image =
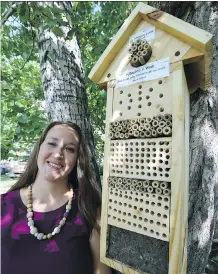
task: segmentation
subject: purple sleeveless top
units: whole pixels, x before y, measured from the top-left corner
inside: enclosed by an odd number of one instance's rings
[[[34,236],[30,234],[26,216],[27,210],[21,199],[19,189],[11,192],[1,195],[1,254],[2,274],[63,274],[93,274],[93,267],[92,254],[90,249],[89,240],[90,233],[84,220],[78,211],[77,200],[78,191],[75,191],[74,198],[72,202],[72,208],[68,216],[66,224],[62,227],[61,232],[50,239],[42,240],[37,240]],[[51,233],[58,222],[62,218],[65,211],[66,204],[53,211],[43,213],[34,211],[34,219],[36,227],[43,233]]]

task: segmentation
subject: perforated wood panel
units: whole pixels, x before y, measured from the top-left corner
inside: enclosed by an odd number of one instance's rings
[[[161,114],[172,114],[172,76],[164,78],[132,85],[124,88],[114,89],[113,112],[112,121],[124,119],[132,119],[144,117],[152,117]]]
[[[170,181],[171,175],[171,139],[169,136],[168,138],[150,139],[142,139],[120,140],[110,141],[110,165],[109,170],[110,176],[118,176],[130,178],[166,181]]]
[[[109,188],[108,217],[108,224],[135,232],[152,237],[160,239],[165,241],[169,241],[169,223],[170,201],[170,196],[160,195],[146,192],[126,190],[110,187]]]

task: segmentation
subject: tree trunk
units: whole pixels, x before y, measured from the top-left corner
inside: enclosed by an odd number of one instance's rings
[[[98,183],[100,186],[100,178],[94,148],[94,140],[89,120],[87,108],[87,99],[85,85],[83,68],[82,65],[80,49],[75,36],[72,40],[66,40],[65,38],[69,29],[63,26],[64,37],[56,37],[50,30],[42,31],[38,34],[38,43],[40,63],[44,93],[46,104],[46,110],[50,121],[60,120],[63,121],[70,121],[74,122],[80,126],[83,133],[84,134],[89,148],[91,160],[95,170]]]
[[[209,32],[214,35],[213,44],[213,53],[212,78],[211,87],[205,92],[198,90],[190,96],[190,150],[189,199],[189,215],[188,224],[189,228],[188,235],[188,265],[187,274],[203,274],[208,261],[214,234],[217,217],[218,201],[218,118],[218,53],[218,2],[152,2],[153,6]]]

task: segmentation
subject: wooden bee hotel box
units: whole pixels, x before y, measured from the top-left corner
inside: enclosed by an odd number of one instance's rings
[[[187,255],[189,159],[189,94],[199,88],[205,90],[209,87],[211,75],[212,35],[183,21],[143,3],[139,3],[124,23],[89,74],[89,78],[94,82],[107,89],[107,99],[103,183],[101,229],[101,261],[122,273],[148,273],[175,274],[186,273]]]

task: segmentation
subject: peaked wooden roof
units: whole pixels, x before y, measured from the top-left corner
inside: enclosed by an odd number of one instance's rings
[[[114,37],[90,72],[89,77],[94,83],[99,83],[100,79],[109,66],[132,34],[136,28],[142,20],[146,21],[158,28],[170,34],[187,43],[191,46],[202,53],[204,56],[201,62],[199,70],[204,77],[204,85],[201,85],[201,88],[206,89],[209,85],[211,74],[212,44],[212,35],[208,32],[203,30],[177,18],[167,13],[158,11],[157,9],[145,4],[140,2],[133,11],[130,15],[124,22],[122,26]],[[190,58],[190,60],[197,61],[191,56],[186,56],[186,58]]]

